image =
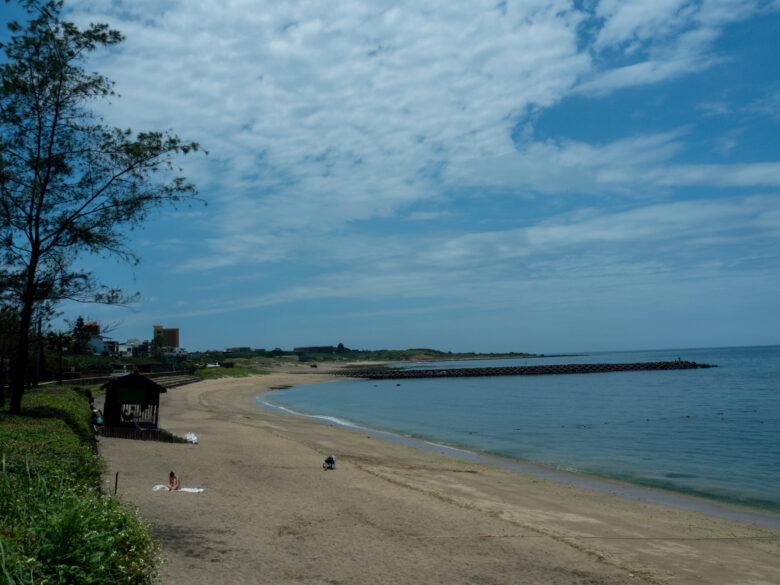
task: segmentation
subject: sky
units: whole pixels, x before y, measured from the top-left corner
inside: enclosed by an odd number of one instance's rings
[[[153,323],[180,329],[181,346],[191,350],[247,346],[266,349],[341,343],[355,349],[430,347],[444,350],[556,352],[780,344],[780,0],[548,0],[451,2],[192,0],[66,0],[66,17],[76,23],[105,22],[124,33],[122,45],[93,53],[86,67],[114,79],[120,98],[93,107],[112,125],[139,130],[170,129],[208,150],[178,161],[206,204],[163,210],[126,237],[143,260],[137,267],[90,256],[79,261],[106,283],[140,292],[140,301],[129,308],[63,304],[63,319],[81,315],[114,326],[113,339],[150,338]],[[19,11],[3,4],[4,21]]]

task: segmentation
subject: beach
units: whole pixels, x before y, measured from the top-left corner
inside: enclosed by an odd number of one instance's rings
[[[118,496],[137,505],[142,516],[152,524],[163,548],[162,582],[169,585],[224,583],[248,584],[391,583],[591,584],[650,583],[777,584],[780,573],[780,532],[555,482],[377,439],[367,434],[308,419],[264,410],[255,405],[254,396],[276,387],[333,380],[322,366],[316,370],[305,367],[254,377],[207,381],[172,389],[161,396],[160,426],[178,435],[196,434],[200,444],[172,444],[101,438],[98,449],[107,462],[103,487],[112,493],[118,472]],[[166,483],[170,470],[177,472],[184,487],[204,488],[202,494],[153,491],[154,485]],[[337,456],[336,470],[324,472],[321,463],[327,455]]]

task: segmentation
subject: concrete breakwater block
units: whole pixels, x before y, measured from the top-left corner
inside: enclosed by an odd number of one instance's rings
[[[625,363],[565,364],[524,366],[470,368],[423,369],[365,368],[347,369],[339,371],[339,375],[372,379],[396,379],[448,377],[502,376],[517,375],[547,375],[599,373],[626,371],[657,370],[677,370],[718,367],[710,364],[700,364],[696,362],[675,360],[677,361]]]

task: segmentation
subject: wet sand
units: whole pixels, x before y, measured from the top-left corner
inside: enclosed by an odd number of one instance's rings
[[[247,584],[382,584],[386,583],[595,584],[640,583],[774,585],[780,581],[780,532],[773,530],[555,482],[388,441],[317,421],[259,409],[253,398],[272,387],[333,380],[320,367],[248,378],[208,381],[170,390],[161,400],[161,426],[180,436],[193,431],[199,438],[199,445],[158,443],[100,438],[100,450],[107,462],[105,486],[112,491],[118,470],[118,494],[139,507],[141,514],[153,524],[167,560],[160,573],[166,585]],[[170,470],[178,472],[184,487],[204,487],[201,494],[152,491],[153,485],[165,483]],[[337,470],[323,471],[321,461],[329,454],[337,456]]]

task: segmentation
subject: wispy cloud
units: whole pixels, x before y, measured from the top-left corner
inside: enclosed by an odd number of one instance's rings
[[[757,156],[745,147],[752,135],[742,122],[749,117],[778,123],[776,86],[746,100],[731,86],[700,94],[687,115],[659,117],[644,124],[605,120],[607,133],[580,111],[552,135],[534,131],[543,114],[583,102],[604,108],[729,63],[736,56],[724,48],[724,32],[761,12],[774,15],[780,4],[763,0],[687,0],[574,2],[567,0],[444,2],[281,2],[181,0],[70,0],[67,5],[77,22],[109,22],[124,33],[127,41],[89,64],[116,81],[121,98],[103,112],[107,119],[136,129],[173,127],[182,137],[199,141],[211,155],[184,160],[185,174],[198,185],[209,204],[159,228],[162,235],[144,234],[151,250],[166,246],[165,269],[193,298],[170,290],[172,300],[188,303],[168,315],[183,318],[338,300],[382,300],[390,311],[397,299],[421,299],[426,306],[502,306],[561,298],[574,286],[585,300],[614,289],[640,291],[651,281],[671,288],[694,274],[706,279],[721,278],[720,270],[740,271],[761,245],[775,245],[780,164],[776,147]],[[674,112],[678,96],[670,90],[666,104]],[[701,125],[712,124],[713,134],[702,135]]]
[[[108,20],[122,29],[128,41],[98,65],[116,79],[123,98],[114,107],[120,117],[144,126],[172,126],[188,137],[197,137],[212,153],[206,164],[189,165],[187,172],[222,203],[202,222],[215,236],[208,239],[218,256],[200,261],[202,267],[228,265],[245,256],[256,261],[274,259],[273,244],[303,230],[327,232],[354,222],[395,216],[414,204],[440,195],[440,178],[479,187],[498,183],[541,192],[561,191],[577,184],[608,185],[628,191],[626,177],[655,159],[668,159],[685,147],[676,134],[634,136],[602,146],[575,142],[525,144],[519,152],[511,139],[511,128],[528,109],[552,106],[573,92],[609,92],[621,87],[649,84],[711,65],[716,57],[707,50],[723,25],[753,13],[761,2],[725,0],[697,3],[674,0],[652,3],[602,1],[592,16],[561,0],[495,4],[346,3],[335,6],[312,2],[262,4],[235,0],[217,4],[201,1],[155,3],[71,2],[80,20]],[[580,43],[579,28],[593,17],[602,23],[592,49],[602,51],[639,43],[649,59],[605,70]]]
[[[780,217],[776,210],[780,195],[732,199],[704,200],[643,206],[621,212],[605,213],[595,209],[559,216],[527,228],[501,231],[475,232],[451,238],[433,235],[413,242],[393,237],[369,255],[349,255],[349,269],[311,277],[299,284],[262,294],[228,301],[215,301],[213,305],[182,315],[215,314],[320,299],[361,299],[445,298],[474,306],[494,306],[516,296],[508,293],[515,287],[530,289],[547,289],[563,280],[596,279],[603,282],[618,279],[648,281],[658,277],[689,279],[693,273],[712,278],[718,273],[710,268],[727,261],[734,270],[750,261],[743,255],[746,248],[760,252],[778,233]],[[320,258],[327,263],[345,260],[342,254],[324,252]],[[764,261],[780,270],[780,257],[764,255]],[[325,239],[324,248],[338,250],[343,242]],[[735,241],[741,242],[740,250],[728,250]],[[351,243],[358,249],[361,245],[360,238]],[[746,232],[753,244],[746,247]]]
[[[660,0],[656,2],[634,2],[622,0],[603,0],[596,5],[595,17],[604,20],[592,48],[599,54],[617,51],[634,61],[625,65],[592,71],[584,82],[577,87],[577,91],[589,95],[603,95],[619,89],[657,83],[707,69],[721,62],[725,57],[712,51],[715,41],[720,37],[725,26],[748,19],[760,11],[772,10],[763,0],[706,0],[702,2],[687,0]]]

